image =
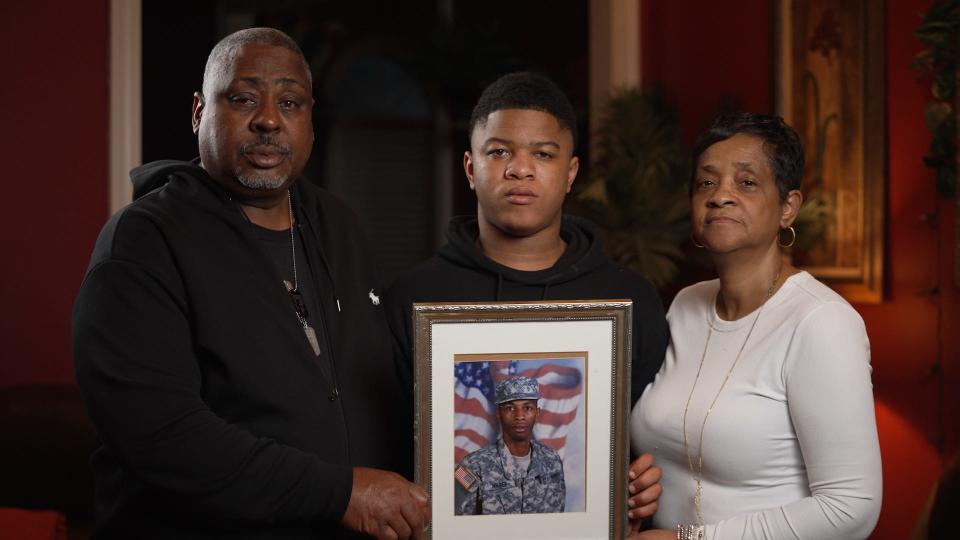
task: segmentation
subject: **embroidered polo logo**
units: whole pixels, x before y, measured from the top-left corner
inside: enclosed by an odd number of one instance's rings
[[[373,305],[378,306],[380,305],[380,298],[374,293],[374,289],[371,289],[368,294],[370,300]]]

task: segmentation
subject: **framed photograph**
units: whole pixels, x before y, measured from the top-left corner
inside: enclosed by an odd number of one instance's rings
[[[884,40],[883,2],[860,0],[837,2],[830,0],[776,0],[777,48],[775,75],[778,113],[801,135],[806,152],[806,164],[802,186],[805,200],[796,224],[796,241],[790,250],[794,263],[826,282],[851,302],[879,303],[883,298],[885,149]]]
[[[414,303],[416,406],[416,481],[431,494],[432,520],[427,537],[464,540],[497,538],[560,539],[621,539],[626,533],[630,359],[632,303],[628,300],[596,300],[588,301],[488,303]]]

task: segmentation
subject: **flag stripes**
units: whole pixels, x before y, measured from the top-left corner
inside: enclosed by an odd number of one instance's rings
[[[494,390],[498,382],[512,376],[523,375],[537,380],[540,386],[540,414],[533,435],[541,442],[555,449],[563,457],[567,436],[581,403],[583,388],[583,376],[580,368],[569,365],[569,359],[537,360],[483,361],[458,362],[455,367],[454,423],[455,427],[455,459],[458,463],[468,454],[496,441],[499,431],[499,425],[495,415]]]

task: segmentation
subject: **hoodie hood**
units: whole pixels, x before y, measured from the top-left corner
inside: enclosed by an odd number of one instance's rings
[[[199,158],[189,162],[174,160],[163,160],[147,163],[131,170],[130,175],[134,187],[133,198],[135,200],[164,185],[169,181],[171,175],[182,172],[192,177],[203,177],[207,174],[199,165]]]
[[[454,264],[486,272],[496,281],[496,299],[500,300],[500,292],[503,282],[512,282],[528,286],[543,287],[541,298],[546,298],[549,287],[573,280],[598,268],[606,262],[599,230],[588,220],[565,214],[562,218],[560,236],[567,244],[566,250],[552,267],[537,271],[527,271],[517,270],[497,263],[483,253],[477,243],[479,232],[476,216],[457,216],[450,221],[447,233],[448,243],[439,249],[438,256]]]

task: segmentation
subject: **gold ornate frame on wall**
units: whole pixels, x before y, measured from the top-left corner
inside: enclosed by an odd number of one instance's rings
[[[878,303],[883,300],[885,187],[885,99],[883,14],[885,2],[860,0],[838,3],[831,0],[775,0],[777,66],[775,70],[778,113],[800,133],[806,152],[807,161],[802,189],[806,200],[797,224],[798,242],[791,251],[795,263],[831,286],[851,302]]]

